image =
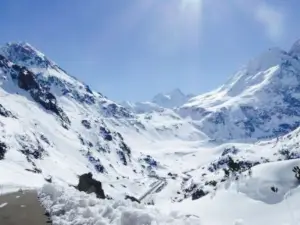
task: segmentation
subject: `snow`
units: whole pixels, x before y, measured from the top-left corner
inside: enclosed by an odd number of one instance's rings
[[[171,91],[166,93],[160,93],[154,96],[151,101],[137,102],[135,103],[127,101],[124,101],[120,104],[126,108],[138,114],[154,112],[152,111],[160,112],[165,110],[163,109],[173,109],[181,106],[194,96],[195,95],[189,94],[185,94],[179,89],[175,89]]]
[[[103,225],[107,224],[124,225],[165,225],[169,224],[188,225],[200,225],[200,220],[196,217],[191,217],[173,212],[166,214],[161,213],[156,207],[148,207],[127,201],[123,200],[103,200],[97,199],[95,195],[89,195],[78,191],[73,188],[59,186],[51,184],[47,184],[42,187],[39,194],[40,200],[42,204],[50,214],[54,225],[80,224],[91,225]]]
[[[299,120],[299,115],[293,111],[299,92],[297,87],[299,86],[300,61],[291,54],[277,48],[272,48],[255,58],[249,61],[249,63],[236,72],[234,76],[225,84],[215,90],[205,94],[197,96],[191,99],[176,111],[184,118],[189,118],[195,122],[200,130],[213,139],[223,140],[234,139],[263,138],[277,136],[282,125],[295,126]]]
[[[300,160],[293,160],[285,162],[276,162],[257,166],[253,168],[253,176],[242,180],[239,184],[234,183],[228,190],[222,187],[217,192],[215,196],[206,196],[197,201],[188,200],[178,203],[169,205],[170,210],[181,209],[182,212],[194,213],[200,217],[203,224],[213,224],[217,225],[230,224],[234,224],[234,221],[243,221],[244,224],[252,224],[261,225],[270,224],[274,225],[295,224],[300,218],[300,208],[298,204],[300,193],[299,181],[295,187],[296,181],[291,170],[294,165],[299,165]],[[279,192],[275,193],[270,190],[272,186],[278,187]]]
[[[297,105],[291,105],[283,99],[290,95],[294,97],[291,101],[296,103],[300,95],[297,91],[300,67],[299,61],[288,53],[277,49],[271,49],[238,71],[230,81],[218,89],[203,95],[191,98],[178,90],[157,96],[150,102],[134,103],[124,103],[125,108],[87,88],[85,84],[70,76],[32,46],[24,44],[34,60],[24,61],[16,49],[10,57],[13,62],[8,62],[9,68],[16,63],[27,67],[36,74],[37,81],[45,83],[61,108],[70,120],[70,125],[66,128],[59,117],[33,100],[29,93],[19,88],[16,81],[11,78],[10,71],[0,67],[1,82],[0,95],[0,105],[16,117],[0,115],[0,142],[6,144],[6,152],[0,162],[0,194],[16,191],[20,189],[39,189],[43,204],[50,213],[55,224],[116,224],[120,225],[157,224],[200,224],[204,225],[245,224],[270,224],[274,225],[295,224],[299,218],[299,209],[300,189],[292,169],[300,164],[299,141],[300,128],[272,137],[272,130],[283,124],[292,125],[300,121]],[[99,200],[93,195],[78,192],[67,185],[78,185],[78,175],[92,171],[94,178],[101,181],[106,194],[114,200]],[[221,164],[229,156],[239,162],[247,162],[255,164],[251,177],[245,176],[237,182],[222,181],[226,164]],[[248,135],[246,125],[242,123],[249,117],[252,122],[257,120],[259,125]],[[146,194],[141,205],[123,200],[126,194],[139,198]],[[207,195],[193,201],[190,197],[196,189],[207,191]],[[46,179],[52,177],[53,184],[47,184]],[[209,170],[213,165],[219,165],[214,171]],[[279,190],[275,194],[270,187],[275,187]],[[35,158],[31,151],[41,153]],[[210,181],[216,181],[216,186],[209,185]],[[284,110],[296,107],[293,112]],[[289,66],[282,66],[287,59]],[[4,56],[8,54],[5,47]],[[261,119],[269,115],[269,119]],[[104,170],[99,172],[102,165]]]
[[[1,205],[0,203],[0,208],[6,207],[5,206],[9,203],[2,203]]]

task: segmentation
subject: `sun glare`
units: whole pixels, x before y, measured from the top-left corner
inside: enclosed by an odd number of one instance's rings
[[[185,8],[195,7],[195,8],[199,7],[202,3],[202,0],[181,0],[182,7]]]

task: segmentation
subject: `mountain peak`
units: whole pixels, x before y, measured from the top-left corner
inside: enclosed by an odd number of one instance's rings
[[[157,94],[152,100],[154,103],[165,108],[172,108],[180,106],[187,102],[191,95],[186,95],[178,88],[176,88],[171,91],[170,92]]]
[[[171,95],[184,95],[184,93],[178,88],[176,88],[174,89],[168,93]]]
[[[133,103],[134,102],[127,102],[125,101],[119,104],[123,105],[126,108],[130,110],[139,114],[142,113],[150,112],[155,111],[161,111],[165,108],[169,109],[173,109],[181,106],[187,102],[190,98],[194,97],[194,95],[190,94],[186,95],[178,88],[177,88],[165,93],[160,93],[154,96],[152,100],[152,101],[137,102]]]
[[[9,42],[0,48],[0,54],[4,55],[7,58],[11,61],[19,65],[24,66],[32,67],[33,66],[38,66],[44,68],[55,65],[55,63],[50,60],[42,53],[34,47],[28,43],[26,42]]]
[[[289,52],[290,55],[300,57],[300,39],[296,41],[292,46]]]

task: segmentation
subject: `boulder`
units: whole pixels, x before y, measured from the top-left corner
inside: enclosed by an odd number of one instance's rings
[[[92,176],[92,173],[87,173],[80,176],[79,177],[79,183],[77,187],[77,188],[79,191],[83,191],[89,194],[91,193],[95,193],[97,197],[97,198],[104,199],[105,199],[104,189],[103,191],[102,186],[102,185],[100,181],[95,180]]]

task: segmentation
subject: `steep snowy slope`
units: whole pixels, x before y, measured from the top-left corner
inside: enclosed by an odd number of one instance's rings
[[[190,99],[195,96],[191,94],[185,95],[181,90],[177,89],[175,89],[167,93],[160,93],[154,96],[152,100],[151,101],[143,102],[138,102],[134,103],[126,101],[121,103],[121,105],[122,105],[129,110],[139,114],[142,113],[146,113],[154,111],[161,111],[165,108],[167,109],[171,109],[182,106],[184,104]]]
[[[178,111],[181,116],[192,118],[202,131],[203,131],[210,137],[216,139],[235,139],[275,137],[287,133],[299,126],[300,98],[300,71],[299,42],[296,42],[290,51],[286,52],[276,48],[270,49],[258,57],[252,60],[244,67],[240,70],[224,85],[216,90],[209,93],[192,98],[189,102],[182,106]]]
[[[135,178],[142,179],[152,172],[154,166],[157,165],[156,161],[142,151],[150,148],[157,142],[169,142],[173,140],[190,142],[203,139],[207,137],[189,123],[183,120],[171,110],[164,110],[150,114],[138,116],[106,98],[100,93],[93,91],[85,84],[70,76],[56,64],[27,43],[10,43],[0,49],[0,74],[1,78],[0,99],[1,152],[0,157],[0,171],[6,171],[0,174],[1,183],[14,185],[37,186],[44,182],[43,177],[49,175],[73,184],[77,182],[77,175],[87,171],[91,171],[102,180],[119,181],[118,185],[121,190],[132,190],[121,186],[122,181]],[[132,184],[133,188],[145,181],[141,180]],[[115,189],[111,186],[107,185],[111,189]]]
[[[83,224],[118,224],[122,225],[169,224],[184,224],[189,225],[200,224],[199,219],[204,225],[217,224],[246,224],[271,225],[293,224],[299,220],[299,188],[300,180],[292,169],[300,164],[299,141],[300,128],[297,128],[299,121],[299,77],[300,65],[299,44],[295,44],[289,53],[273,48],[260,57],[253,60],[226,84],[217,90],[202,96],[195,97],[178,110],[181,115],[192,119],[183,119],[174,110],[163,107],[137,114],[110,100],[70,75],[47,57],[27,43],[11,43],[0,48],[0,187],[11,190],[20,187],[41,187],[45,182],[45,177],[52,176],[54,185],[47,185],[41,190],[42,202],[58,225],[72,224],[76,221]],[[106,195],[114,199],[101,201],[66,186],[70,184],[75,185],[78,181],[77,175],[89,171],[102,182]],[[142,205],[124,201],[125,193],[142,198]],[[176,209],[181,213],[175,213],[171,211]],[[267,136],[272,138],[262,139]]]

